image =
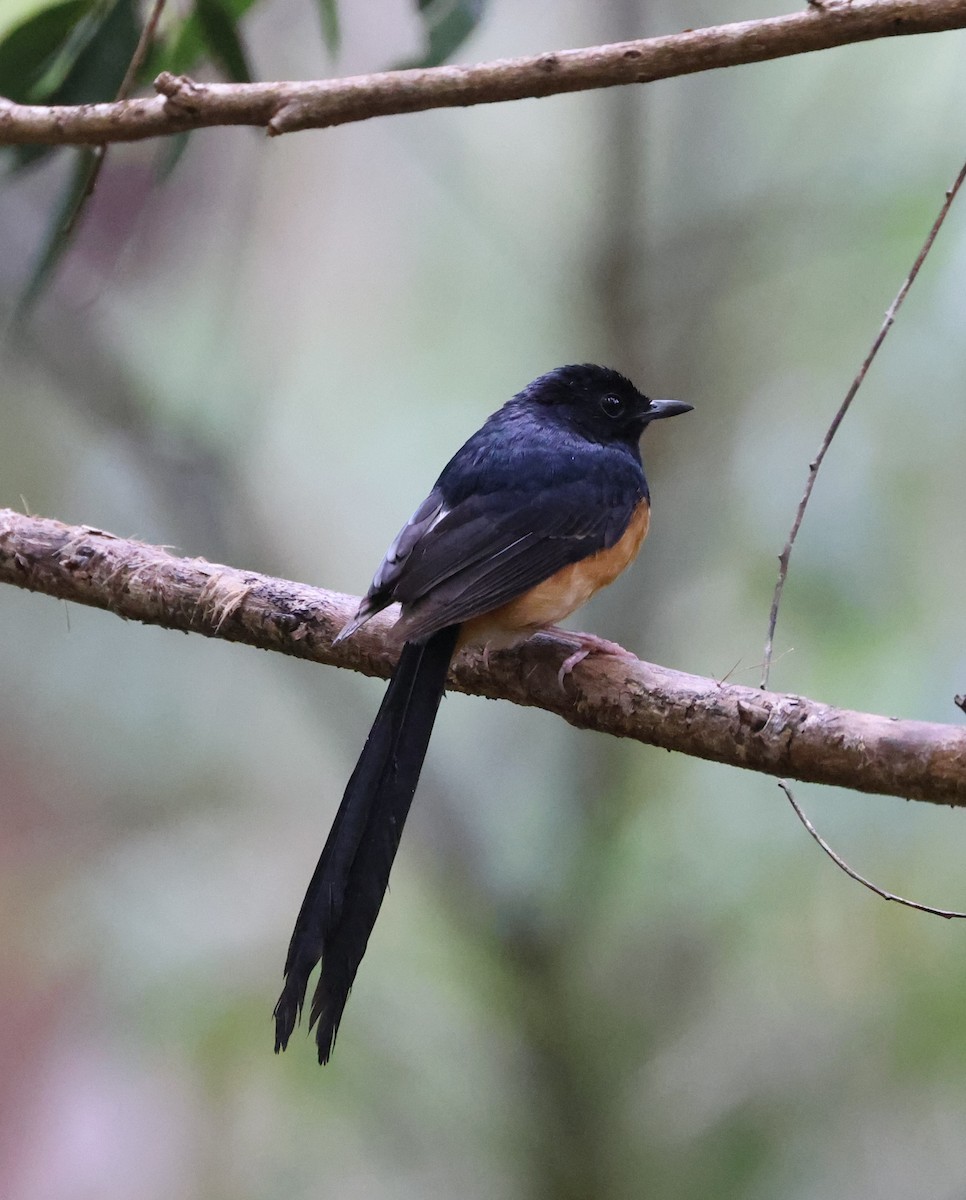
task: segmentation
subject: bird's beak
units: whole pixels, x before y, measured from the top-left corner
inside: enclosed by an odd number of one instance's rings
[[[642,414],[648,422],[653,420],[666,418],[685,413],[693,410],[693,406],[687,403],[668,399],[652,399],[647,410]]]

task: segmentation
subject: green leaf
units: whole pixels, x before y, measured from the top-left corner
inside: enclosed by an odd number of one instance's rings
[[[15,310],[15,320],[22,320],[26,318],[50,281],[70,242],[71,232],[69,227],[78,205],[86,194],[89,182],[96,165],[96,151],[90,147],[75,151],[74,168],[66,186],[62,192],[53,218],[49,226],[43,247],[34,264],[30,277],[17,302]]]
[[[137,0],[114,0],[111,4],[99,6],[103,14],[96,28],[49,103],[71,105],[112,101],[124,78],[138,43],[140,32]]]
[[[58,59],[63,59],[74,43],[74,60],[85,44],[73,35],[92,9],[95,0],[65,0],[33,15],[11,29],[0,43],[0,94],[19,103],[42,103],[54,87],[41,87],[41,82],[52,75]],[[63,66],[60,80],[73,63],[66,61]]]
[[[337,0],[317,0],[320,17],[323,39],[330,54],[334,57],[338,54],[341,44],[341,29],[340,25]]]
[[[195,0],[195,15],[199,23],[200,30],[210,56],[232,82],[251,82],[252,76],[245,51],[237,28],[236,19],[222,0]]]
[[[76,54],[65,49],[64,54],[73,59],[54,89],[44,92],[43,104],[72,105],[110,101],[116,95],[137,45],[139,35],[136,0],[113,0],[107,4],[101,3],[75,26],[69,41],[80,43]],[[52,153],[56,147],[28,146],[11,147],[14,169],[20,169]]]
[[[91,103],[112,100],[121,83],[137,44],[139,34],[136,17],[136,0],[113,0],[109,3],[84,0],[84,6],[88,11],[80,14],[57,51],[46,62],[39,78],[29,92],[28,102],[54,105]],[[38,145],[20,145],[9,148],[8,155],[13,171],[19,170],[55,153],[58,148]]]
[[[404,67],[426,68],[439,65],[452,56],[474,31],[482,18],[486,0],[417,0],[417,7],[423,22],[426,38],[426,49],[423,56],[400,65]]]
[[[59,86],[49,99],[49,103],[66,104],[88,103],[112,99],[118,91],[136,47],[139,35],[137,0],[114,0],[110,4],[98,6],[96,30],[88,39]],[[97,152],[91,148],[76,152],[74,170],[60,198],[43,247],[17,307],[19,316],[25,316],[42,294],[71,243],[76,215],[85,197],[97,159]],[[22,167],[49,153],[54,148],[39,146],[12,147],[15,163]]]
[[[141,74],[141,80],[151,80],[164,70],[177,75],[191,72],[201,60],[212,56],[210,44],[203,31],[202,23],[197,12],[176,26],[165,40],[156,44],[150,53]],[[220,0],[221,6],[231,23],[237,24],[240,19],[258,0]]]
[[[163,138],[156,154],[153,167],[155,178],[158,184],[166,183],[178,165],[187,148],[190,136],[189,131]]]

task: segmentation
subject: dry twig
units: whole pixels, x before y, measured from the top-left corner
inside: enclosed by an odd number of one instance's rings
[[[829,844],[819,833],[795,800],[785,780],[779,780],[778,785],[785,795],[799,819],[808,832],[826,854],[845,874],[883,899],[927,913],[949,919],[966,919],[966,912],[942,909],[916,902],[886,891],[854,870]]]
[[[899,310],[931,249],[935,239],[966,176],[965,162],[952,186],[948,189],[938,214],[907,276],[887,312],[883,323],[845,397],[827,429],[819,450],[810,464],[805,488],[797,509],[788,538],[779,558],[779,569],[771,606],[762,667],[761,688],[767,688],[772,659],[775,629],[792,549],[796,539],[820,468],[828,449],[872,363],[891,327]]]

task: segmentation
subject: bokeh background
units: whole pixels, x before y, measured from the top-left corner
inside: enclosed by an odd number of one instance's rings
[[[302,1034],[276,1059],[270,1018],[292,921],[383,686],[357,676],[151,628],[7,588],[0,590],[0,1177],[9,1200],[331,1197],[400,1198],[950,1198],[966,1196],[966,927],[885,904],[852,883],[817,852],[772,780],[571,729],[543,713],[456,696],[446,700],[385,905],[326,1070]],[[446,458],[492,409],[535,375],[564,361],[607,361],[654,393],[690,400],[695,414],[652,430],[644,443],[655,517],[640,563],[576,621],[673,668],[757,684],[776,561],[813,455],[965,153],[966,34],[881,42],[635,88],[395,118],[270,140],[248,129],[198,132],[164,186],[156,182],[157,145],[117,147],[56,283],[2,351],[0,503],[165,544],[183,552],[357,593]],[[965,691],[966,209],[955,209],[826,462],[795,554],[778,630],[772,686],[866,710],[955,723],[954,693]],[[966,819],[957,811],[800,785],[795,794],[843,854],[885,886],[927,902],[966,909]],[[766,15],[760,4],[657,0],[493,2],[460,59],[483,60]],[[343,5],[343,51],[329,59],[309,0],[264,0],[244,26],[261,79],[379,70],[416,52],[421,32],[406,0]],[[68,164],[60,156],[0,187],[0,301],[9,313],[41,245]]]

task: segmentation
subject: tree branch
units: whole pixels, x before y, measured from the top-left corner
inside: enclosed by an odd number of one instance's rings
[[[722,683],[634,660],[596,654],[578,666],[562,689],[556,673],[572,646],[543,634],[514,651],[491,655],[487,668],[479,655],[463,654],[454,665],[450,684],[455,690],[542,708],[576,725],[763,773],[958,806],[966,806],[966,729],[838,709],[799,697]],[[228,640],[385,677],[395,661],[385,637],[393,618],[382,613],[345,643],[333,648],[332,639],[356,607],[355,598],[196,559],[177,558],[162,548],[120,538],[94,528],[76,527],[0,508],[0,581],[113,612],[129,619]]]
[[[473,65],[397,71],[323,81],[240,84],[201,83],[164,73],[154,82],[159,95],[150,98],[76,106],[25,106],[0,98],[0,144],[98,144],[146,139],[204,127],[227,125],[261,126],[273,135],[443,107],[500,102],[638,83],[794,55],[884,37],[937,32],[966,27],[966,0],[831,0],[789,15],[712,27],[661,37]]]

